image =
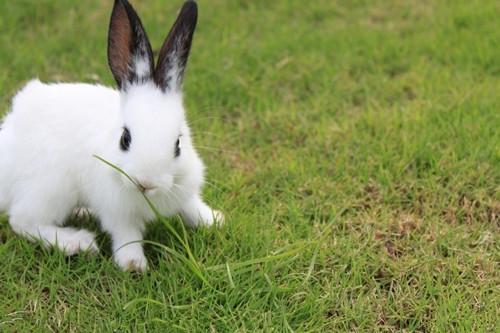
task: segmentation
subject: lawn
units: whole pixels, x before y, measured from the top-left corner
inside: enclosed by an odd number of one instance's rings
[[[68,258],[25,240],[11,232],[6,215],[0,218],[0,332],[499,332],[500,328],[500,2],[493,0],[420,1],[317,0],[308,2],[297,0],[199,0],[199,19],[185,80],[185,103],[198,149],[207,166],[206,201],[226,213],[226,224],[221,228],[185,230],[177,217],[149,224],[145,246],[151,269],[144,274],[123,272],[114,265],[108,236],[99,232],[99,256],[82,254]],[[45,81],[79,81],[115,85],[106,61],[106,39],[112,0],[24,1],[0,1],[0,113],[7,113],[12,96],[33,76]],[[131,2],[139,13],[157,52],[183,0],[136,0]],[[99,231],[98,223],[88,217],[67,221]]]

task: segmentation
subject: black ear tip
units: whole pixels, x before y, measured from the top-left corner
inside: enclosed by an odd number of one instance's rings
[[[123,9],[127,12],[127,15],[129,15],[129,13],[134,12],[134,10],[132,6],[128,1],[129,0],[115,0],[114,4],[113,11],[117,10],[118,8]]]
[[[115,4],[114,4],[115,6],[119,4],[120,5],[126,7],[130,5],[128,1],[126,0],[115,0]]]
[[[196,7],[197,5],[196,1],[194,0],[186,0],[184,6],[186,6],[187,5]]]
[[[198,7],[196,1],[192,0],[189,0],[185,2],[181,10],[181,15],[197,16],[198,12]]]

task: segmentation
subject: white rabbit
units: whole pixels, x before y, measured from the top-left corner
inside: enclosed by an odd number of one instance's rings
[[[197,19],[197,4],[193,1],[186,1],[162,47],[156,68],[150,43],[139,18],[127,0],[115,0],[109,28],[108,49],[108,61],[119,91],[99,85],[77,83],[44,84],[36,79],[28,83],[13,99],[11,112],[6,116],[0,130],[0,209],[7,212],[13,230],[31,240],[42,240],[47,247],[56,246],[69,255],[85,250],[98,251],[92,232],[62,226],[65,220],[77,207],[87,207],[100,220],[102,228],[111,235],[115,261],[123,269],[144,270],[148,267],[141,243],[146,222],[156,218],[143,196],[143,192],[164,216],[180,214],[188,226],[211,225],[216,221],[222,222],[223,216],[206,205],[199,196],[204,180],[204,165],[193,148],[182,102],[181,90],[184,72]],[[113,168],[99,160],[95,155],[119,167],[133,179],[134,183]]]

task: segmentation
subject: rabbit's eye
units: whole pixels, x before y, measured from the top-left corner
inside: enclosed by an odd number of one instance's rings
[[[175,147],[175,154],[174,152],[175,157],[179,157],[181,152],[180,149],[180,141],[181,140],[177,139]]]
[[[128,128],[125,127],[122,134],[120,141],[120,148],[124,151],[128,151],[131,141],[131,136],[129,131]]]

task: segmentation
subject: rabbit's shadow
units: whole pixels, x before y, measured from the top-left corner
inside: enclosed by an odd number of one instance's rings
[[[161,221],[152,221],[146,224],[146,230],[144,234],[144,242],[143,247],[147,258],[150,265],[154,267],[165,257],[164,247],[170,248],[182,253],[185,252],[184,246],[167,226]],[[95,234],[95,240],[99,249],[100,255],[105,258],[111,258],[113,255],[112,244],[112,240],[109,234],[102,229],[98,218],[85,209],[81,209],[70,216],[66,219],[64,226],[89,230]],[[190,240],[192,235],[197,230],[186,227],[178,216],[173,216],[166,219],[164,223],[169,223],[172,229],[180,236],[187,232],[189,245],[194,245]]]

